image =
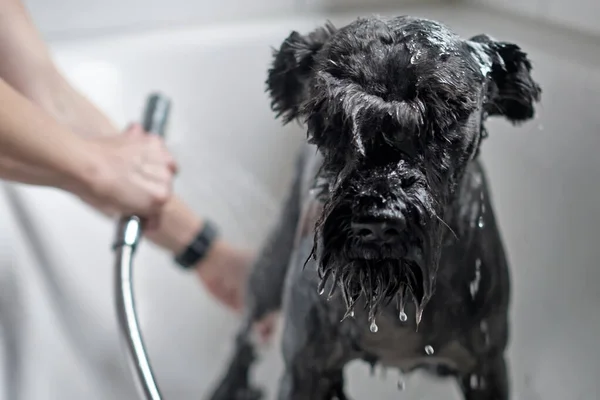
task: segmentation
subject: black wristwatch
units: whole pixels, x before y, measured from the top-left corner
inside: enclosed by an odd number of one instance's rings
[[[202,228],[198,234],[182,253],[176,256],[175,260],[178,265],[185,269],[192,269],[205,257],[218,235],[218,231],[216,227],[212,222],[205,220]]]

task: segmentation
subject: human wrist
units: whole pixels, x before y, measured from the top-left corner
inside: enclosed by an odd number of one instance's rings
[[[205,219],[193,237],[184,248],[175,254],[175,262],[181,267],[185,269],[198,269],[204,261],[210,259],[222,249],[223,243],[220,239],[219,231],[215,224],[210,221]]]
[[[84,140],[78,140],[73,146],[73,152],[69,157],[69,162],[66,162],[59,182],[55,185],[59,188],[70,192],[81,197],[100,197],[105,195],[110,189],[107,162],[99,148],[92,143],[88,143]]]
[[[159,220],[161,220],[157,228],[148,230],[145,234],[153,243],[170,252],[174,256],[184,250],[193,239],[200,229],[203,222],[181,199],[176,196],[172,196],[166,204],[162,208]]]

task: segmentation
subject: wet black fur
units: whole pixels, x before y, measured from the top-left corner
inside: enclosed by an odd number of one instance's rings
[[[508,400],[509,390],[505,352],[509,336],[508,317],[510,298],[509,271],[483,168],[478,158],[487,116],[503,116],[515,124],[531,119],[542,91],[531,77],[531,63],[519,46],[480,35],[466,41],[434,21],[403,16],[389,19],[362,18],[338,30],[329,24],[305,36],[294,31],[275,53],[267,81],[273,109],[286,123],[296,120],[306,123],[309,143],[299,158],[297,173],[281,216],[257,262],[249,282],[247,313],[228,372],[210,398],[214,400],[254,399],[261,396],[250,386],[248,374],[255,357],[249,326],[269,312],[281,310],[284,318],[283,351],[286,368],[280,382],[278,400],[313,400],[344,399],[343,366],[357,358],[407,371],[422,367],[438,375],[455,375],[467,400]],[[398,243],[376,246],[363,244],[349,226],[365,217],[406,221]]]

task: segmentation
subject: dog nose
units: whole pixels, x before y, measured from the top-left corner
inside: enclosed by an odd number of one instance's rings
[[[399,238],[402,231],[405,229],[406,225],[404,218],[398,218],[365,222],[351,222],[351,228],[355,236],[364,242],[376,244],[384,244],[393,242]]]

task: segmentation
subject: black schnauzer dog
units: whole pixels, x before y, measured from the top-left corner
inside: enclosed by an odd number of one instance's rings
[[[440,23],[401,15],[394,18],[360,18],[340,30],[329,24],[305,36],[293,31],[276,52],[267,81],[274,111],[287,123],[297,119],[307,124],[309,143],[299,159],[297,174],[281,216],[253,270],[248,289],[247,315],[227,372],[211,396],[212,400],[255,399],[261,394],[249,384],[249,371],[256,357],[251,334],[252,323],[279,309],[284,319],[282,346],[285,366],[278,393],[278,400],[345,400],[343,368],[349,361],[360,359],[409,372],[420,367],[438,376],[455,376],[466,400],[508,400],[509,384],[505,355],[509,334],[510,274],[503,243],[496,221],[483,167],[478,158],[481,141],[487,136],[484,124],[488,116],[503,116],[515,124],[531,119],[542,91],[531,75],[531,62],[519,46],[480,35],[464,40]]]

